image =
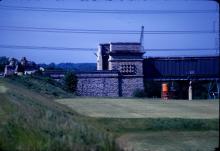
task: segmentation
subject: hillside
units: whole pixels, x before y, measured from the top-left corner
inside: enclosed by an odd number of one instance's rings
[[[61,64],[57,64],[56,67],[66,70],[72,70],[77,72],[78,71],[96,71],[96,63],[59,63]]]
[[[114,150],[114,143],[113,138],[106,133],[92,126],[87,118],[79,115],[68,108],[57,103],[51,100],[57,97],[69,96],[71,95],[59,88],[48,83],[45,85],[44,81],[37,79],[33,79],[11,78],[9,79],[0,79],[0,146],[0,150],[30,150],[34,151],[45,150],[55,150],[94,151],[109,151]],[[60,96],[52,95],[56,92]]]

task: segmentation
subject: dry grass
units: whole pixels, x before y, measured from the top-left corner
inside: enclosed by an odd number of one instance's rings
[[[200,119],[219,118],[219,100],[195,100],[191,101],[183,100],[170,100],[166,101],[151,99],[116,99],[86,98],[76,98],[72,99],[60,99],[55,101],[66,105],[70,107],[74,110],[81,114],[92,117],[98,117],[121,118],[182,118],[193,119],[198,118]]]
[[[216,131],[188,131],[190,132],[182,131],[177,132],[173,131],[162,131],[158,132],[154,132],[138,133],[134,133],[126,134],[117,139],[118,143],[119,143],[121,148],[122,148],[126,151],[214,151],[214,147],[215,148],[218,146],[219,138],[219,133]]]

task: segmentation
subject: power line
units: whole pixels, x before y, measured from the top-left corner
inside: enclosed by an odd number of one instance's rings
[[[37,7],[32,7],[16,6],[12,6],[0,5],[0,8],[5,10],[22,11],[36,11],[53,12],[64,12],[81,13],[99,13],[116,14],[173,14],[192,13],[218,13],[218,11],[216,10],[115,10],[97,9],[80,9],[62,8],[55,8]]]
[[[130,30],[104,30],[86,29],[79,29],[61,28],[51,28],[33,27],[27,27],[9,26],[0,26],[0,30],[11,31],[15,31],[40,32],[45,32],[62,33],[72,33],[89,34],[140,34],[140,31]],[[219,31],[209,30],[198,30],[196,31],[144,31],[144,34],[214,34],[219,33]]]
[[[167,49],[154,49],[148,48],[150,49],[143,49],[146,51],[215,51],[218,49],[214,48],[194,48],[180,49],[179,48],[175,49],[176,48],[169,49],[165,48]]]
[[[23,46],[19,45],[21,46],[15,45],[0,45],[0,48],[6,48],[21,49],[30,49],[45,50],[59,50],[74,51],[95,51],[98,49],[94,48],[83,48],[67,47],[56,47],[40,46]]]
[[[58,50],[75,51],[97,51],[97,49],[95,48],[84,48],[68,47],[59,47],[43,46],[28,46],[22,45],[24,46],[18,45],[0,45],[0,48],[13,49],[27,49],[44,50]],[[148,49],[144,49],[144,51],[173,51],[215,51],[218,49],[214,48],[191,48],[181,49],[177,48],[165,49],[157,48],[159,49],[155,48],[146,48]]]

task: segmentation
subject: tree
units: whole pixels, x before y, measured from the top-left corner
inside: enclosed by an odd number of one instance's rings
[[[64,83],[65,89],[69,91],[74,92],[76,91],[77,83],[77,78],[74,72],[67,72],[65,75],[64,79]]]
[[[56,64],[54,63],[50,63],[47,67],[47,69],[52,70],[56,69]]]

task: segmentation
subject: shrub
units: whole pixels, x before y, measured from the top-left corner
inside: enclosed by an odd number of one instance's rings
[[[77,83],[77,78],[74,72],[69,72],[65,75],[64,80],[64,85],[65,89],[69,91],[74,92],[76,91]]]

